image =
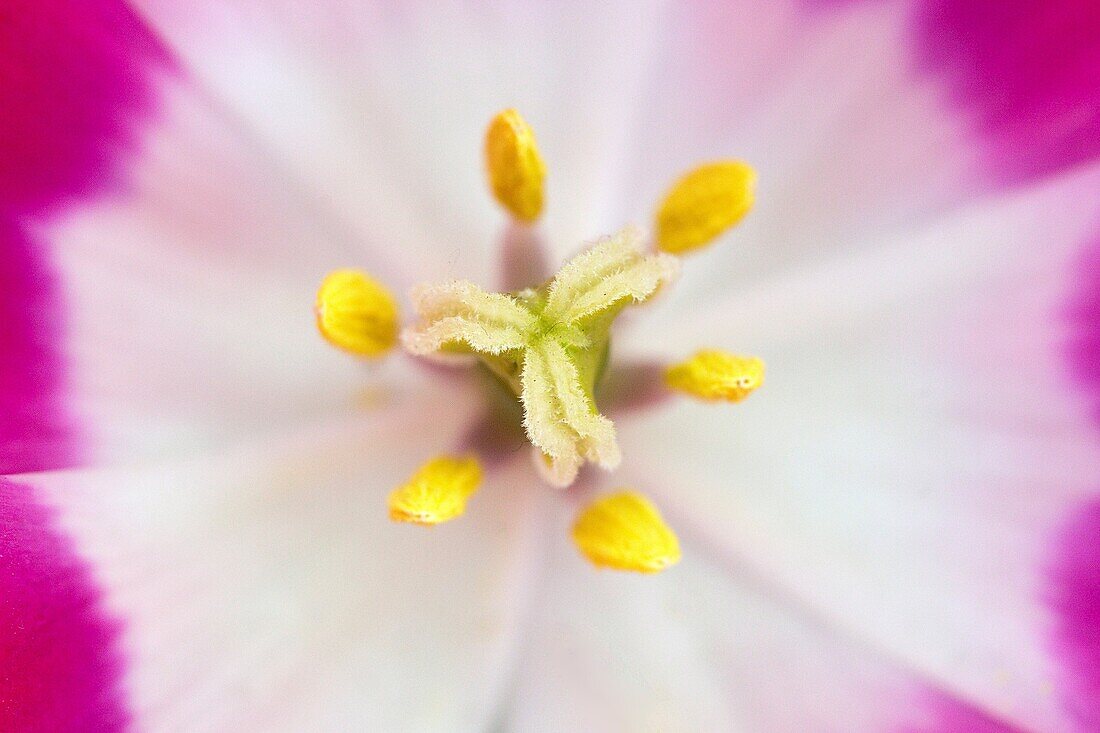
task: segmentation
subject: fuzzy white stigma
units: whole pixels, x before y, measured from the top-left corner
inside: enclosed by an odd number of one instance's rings
[[[572,483],[585,460],[611,470],[621,459],[612,422],[597,411],[592,393],[606,348],[610,323],[624,306],[646,300],[678,272],[678,259],[665,253],[648,254],[643,251],[641,232],[630,226],[615,235],[603,239],[565,265],[544,289],[514,295],[487,293],[468,281],[456,281],[417,288],[412,297],[421,320],[403,333],[403,345],[413,354],[424,355],[442,352],[474,353],[512,388],[522,401],[526,434],[541,456],[539,463],[550,483],[564,487]]]

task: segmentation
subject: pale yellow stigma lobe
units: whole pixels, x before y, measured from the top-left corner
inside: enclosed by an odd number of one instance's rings
[[[474,457],[439,456],[428,461],[404,484],[390,493],[388,500],[390,518],[395,521],[427,525],[434,525],[449,521],[463,514],[468,500],[479,488],[482,478],[482,471],[479,461]]]
[[[749,212],[754,202],[756,175],[751,166],[739,161],[720,161],[701,166],[693,170],[676,182],[666,195],[656,215],[656,235],[659,248],[670,253],[679,254],[705,246],[738,222]]]
[[[741,402],[764,383],[765,363],[758,358],[737,356],[721,350],[710,349],[700,351],[686,361],[668,368],[665,373],[666,384],[672,389],[709,401]]]
[[[367,357],[379,357],[393,348],[397,341],[399,312],[395,298],[388,289],[365,273],[350,269],[331,272],[323,281],[318,291],[315,309],[317,326],[321,334],[332,344],[350,353]]]
[[[678,258],[667,254],[645,252],[641,232],[630,227],[597,242],[590,249],[567,262],[543,291],[522,291],[515,295],[489,293],[464,280],[415,288],[412,301],[420,317],[402,336],[406,349],[416,355],[463,352],[477,354],[485,365],[515,391],[524,409],[524,428],[539,456],[537,465],[551,484],[564,487],[572,483],[585,460],[611,470],[617,466],[621,458],[612,421],[599,413],[594,400],[594,388],[608,344],[608,331],[616,315],[626,306],[646,301],[677,274]]]
[[[545,174],[545,166],[538,149],[533,130],[516,110],[508,109],[496,115],[490,123],[485,136],[485,161],[491,189],[494,196],[517,220],[529,223],[537,220],[542,211],[544,198],[543,185]]]
[[[677,537],[667,525],[654,505],[642,495],[631,491],[623,491],[597,499],[581,511],[572,528],[572,538],[580,551],[594,566],[653,574],[680,561],[681,553]]]

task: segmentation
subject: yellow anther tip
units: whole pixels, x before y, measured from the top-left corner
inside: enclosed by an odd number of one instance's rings
[[[730,402],[740,402],[764,383],[765,363],[757,357],[743,357],[719,350],[701,350],[686,361],[670,367],[665,372],[665,383],[672,389],[686,393],[704,400],[713,401],[722,400]]]
[[[680,560],[681,553],[677,537],[667,525],[654,505],[642,495],[631,491],[622,491],[598,499],[586,507],[577,518],[572,529],[572,537],[580,552],[595,566],[627,571],[654,573],[668,568]]]
[[[383,285],[364,273],[354,270],[337,270],[326,276],[318,291],[315,311],[318,330],[330,343],[346,351],[360,356],[377,357],[386,353],[396,345],[398,333],[398,306],[392,293]]]
[[[492,119],[486,133],[485,144],[486,167],[492,192],[497,201],[517,219],[524,222],[534,222],[540,215],[543,209],[545,168],[537,146],[533,130],[516,110],[510,109],[501,112]]]
[[[482,478],[482,471],[479,461],[474,457],[439,456],[428,461],[404,484],[391,492],[388,498],[389,515],[393,521],[428,525],[439,524],[457,518],[464,513],[467,501],[479,488]]]
[[[725,231],[739,222],[752,208],[755,196],[756,172],[745,162],[729,160],[705,164],[689,172],[673,185],[666,195],[656,215],[656,235],[660,250],[675,254],[686,252],[707,245]]]

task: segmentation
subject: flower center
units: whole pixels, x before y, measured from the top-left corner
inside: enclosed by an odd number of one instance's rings
[[[513,295],[486,292],[466,280],[419,287],[412,298],[421,320],[402,334],[405,347],[416,356],[442,353],[472,353],[511,387],[523,404],[525,429],[532,444],[541,452],[543,473],[554,486],[569,486],[586,459],[610,470],[617,466],[621,458],[612,422],[598,412],[593,396],[597,377],[608,348],[608,331],[615,317],[626,305],[646,300],[674,276],[679,263],[671,254],[644,254],[640,231],[629,227],[613,237],[606,238],[565,265],[546,287]]]
[[[612,471],[622,459],[614,424],[596,407],[595,390],[609,357],[611,324],[624,308],[647,301],[673,280],[681,265],[678,256],[707,245],[742,218],[752,206],[755,173],[740,161],[721,161],[697,167],[674,185],[658,208],[655,220],[656,246],[648,245],[640,230],[631,226],[600,240],[565,264],[545,285],[512,293],[493,293],[463,279],[418,286],[411,295],[418,319],[400,334],[405,350],[416,356],[473,355],[512,392],[523,408],[522,427],[534,450],[536,467],[549,483],[563,488],[572,484],[586,461]],[[679,543],[653,504],[635,491],[621,490],[590,503],[579,515],[571,533],[580,552],[596,566],[653,573],[674,564],[680,557]],[[363,273],[345,270],[330,274],[318,292],[317,321],[322,334],[333,344],[359,356],[378,357],[393,347],[398,321],[396,301],[386,288]],[[487,132],[484,150],[491,193],[515,220],[528,227],[539,219],[544,203],[545,166],[531,129],[518,113],[511,109],[496,115]],[[441,455],[427,462],[389,496],[390,515],[396,521],[437,525],[460,516],[481,482],[483,469],[475,456]],[[763,382],[763,362],[708,348],[684,362],[666,368],[662,388],[710,401],[740,402]]]

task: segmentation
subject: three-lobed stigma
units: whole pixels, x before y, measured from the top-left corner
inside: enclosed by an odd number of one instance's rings
[[[465,352],[475,354],[516,393],[523,406],[525,433],[540,454],[536,461],[552,485],[571,485],[585,460],[611,470],[621,459],[613,424],[595,408],[594,392],[599,371],[608,348],[610,326],[616,316],[626,305],[643,302],[674,277],[679,263],[673,255],[645,253],[641,233],[630,226],[614,236],[602,240],[567,263],[545,287],[515,295],[485,292],[471,282],[459,281],[423,286],[414,291],[414,307],[421,318],[401,335],[406,348],[415,355]]]

